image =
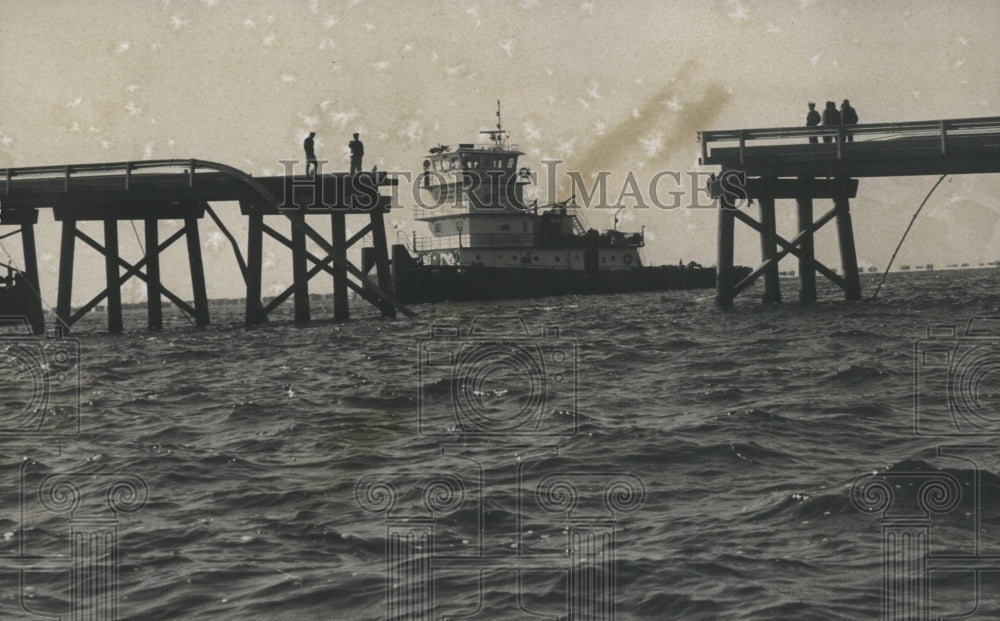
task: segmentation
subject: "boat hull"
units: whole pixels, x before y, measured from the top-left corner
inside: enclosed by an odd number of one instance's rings
[[[0,317],[6,320],[20,318],[27,320],[34,334],[44,334],[45,330],[44,313],[39,295],[34,290],[21,273],[11,278],[12,282],[6,283],[0,287]]]
[[[552,269],[525,269],[476,266],[427,266],[415,264],[394,266],[395,296],[402,304],[410,304],[459,300],[463,301],[538,297],[573,294],[601,294],[711,288],[716,285],[716,268],[671,266],[641,267],[625,270],[600,270],[592,272]]]

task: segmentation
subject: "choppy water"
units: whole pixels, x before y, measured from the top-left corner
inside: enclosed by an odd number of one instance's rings
[[[997,340],[940,339],[958,347],[949,388],[946,355],[935,350],[917,367],[914,359],[932,324],[958,324],[960,335],[971,317],[1000,316],[997,270],[894,274],[876,303],[843,304],[832,290],[812,309],[793,303],[766,309],[747,294],[731,312],[715,309],[711,291],[580,297],[421,306],[416,320],[379,321],[357,303],[352,323],[242,328],[237,307],[200,332],[178,317],[163,334],[146,334],[141,311],[125,316],[133,331],[117,338],[102,334],[101,317],[91,316],[81,330],[82,430],[73,438],[0,439],[0,618],[32,618],[94,603],[72,590],[70,534],[116,528],[118,591],[105,590],[122,619],[412,619],[467,615],[479,619],[565,618],[571,606],[584,606],[576,618],[590,619],[613,606],[617,619],[878,619],[883,607],[883,535],[909,528],[928,533],[931,555],[962,554],[945,569],[927,573],[930,591],[908,591],[901,605],[927,605],[933,614],[959,613],[976,607],[976,574],[968,567],[999,567],[1000,523],[1000,460],[995,408],[1000,385]],[[480,331],[479,344],[506,343],[498,349],[478,349],[433,326],[494,327],[497,317],[521,317],[535,334],[508,340]],[[892,506],[865,513],[852,500],[852,485],[861,475],[886,472]],[[1000,617],[1000,571],[979,573],[979,619]],[[972,426],[950,436],[949,390],[960,394]],[[590,544],[604,551],[593,571],[570,567]],[[58,481],[73,481],[81,497],[75,509],[59,491]],[[449,408],[455,373],[464,409]],[[413,534],[415,547],[391,544],[396,533]],[[5,383],[8,404],[27,398]],[[796,281],[784,280],[784,296],[796,298]],[[59,384],[51,399],[67,399],[73,392]],[[877,483],[862,500],[879,505]],[[559,326],[561,334],[542,336],[541,326]],[[461,371],[441,352],[456,351]],[[9,405],[2,422],[18,425]],[[8,379],[22,377],[23,369],[7,368]],[[500,430],[481,443],[480,429]],[[915,428],[915,392],[922,425]],[[398,560],[408,549],[417,560]]]

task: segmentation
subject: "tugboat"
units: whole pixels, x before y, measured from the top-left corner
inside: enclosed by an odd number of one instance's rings
[[[601,232],[585,226],[576,214],[573,199],[542,206],[524,199],[524,187],[532,181],[531,170],[517,167],[522,151],[506,141],[498,101],[496,130],[481,131],[490,138],[487,144],[460,143],[454,148],[442,144],[430,149],[423,163],[421,187],[432,200],[416,219],[427,224],[430,236],[418,236],[392,247],[392,265],[396,298],[403,303],[535,297],[564,294],[613,293],[715,287],[716,268],[703,267],[694,262],[675,266],[645,266],[640,250],[644,247],[644,231],[625,232],[614,229]],[[749,268],[738,268],[737,280],[750,273]]]

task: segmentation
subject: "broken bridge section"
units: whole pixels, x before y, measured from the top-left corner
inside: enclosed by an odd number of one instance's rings
[[[799,258],[800,301],[815,302],[817,271],[840,287],[848,301],[861,299],[850,199],[856,198],[859,177],[911,176],[1000,173],[1000,116],[916,122],[865,124],[830,127],[792,127],[698,132],[701,149],[700,163],[722,169],[711,181],[709,191],[719,202],[717,303],[723,307],[731,306],[735,297],[763,276],[765,304],[781,302],[778,262],[789,254]],[[758,233],[761,241],[761,263],[746,277],[737,281],[733,271],[735,226],[737,219]],[[835,222],[840,250],[840,273],[815,259],[814,236],[828,222]],[[776,233],[776,200],[796,200],[798,224],[798,234],[789,241]],[[832,200],[832,208],[814,219],[814,200]],[[751,206],[756,201],[760,219],[754,218],[736,205]]]
[[[19,227],[5,236],[20,234],[23,252],[23,279],[35,297],[29,319],[36,333],[44,330],[34,231],[40,209],[51,209],[61,228],[56,315],[61,326],[67,330],[94,307],[106,301],[109,333],[123,331],[121,286],[133,276],[146,282],[149,329],[161,330],[163,296],[202,326],[209,324],[206,276],[199,235],[199,221],[208,214],[231,243],[246,285],[246,324],[264,323],[273,310],[292,296],[296,322],[310,321],[308,282],[322,271],[334,277],[334,320],[348,320],[348,288],[379,309],[385,317],[414,314],[397,302],[393,294],[383,215],[391,209],[392,197],[380,195],[380,189],[396,183],[384,173],[339,173],[298,177],[293,175],[256,178],[226,165],[199,160],[156,160],[150,161],[65,165],[0,170],[0,224]],[[105,266],[105,289],[76,310],[71,305],[77,240],[103,255]],[[285,246],[292,254],[293,284],[264,305],[261,296],[263,269],[262,241],[265,233]],[[160,255],[183,237],[185,241],[194,303],[188,303],[164,286],[161,277]],[[133,264],[120,257],[117,223],[124,220],[144,222],[143,258]],[[211,202],[239,203],[241,215],[248,218],[247,259],[243,258],[239,245],[212,207]],[[347,259],[347,250],[370,233],[373,248],[364,250],[369,264],[363,270]],[[79,229],[78,222],[103,222],[103,244]],[[159,232],[162,220],[183,221],[183,226],[161,242]],[[364,217],[369,221],[354,235],[347,238],[347,217]],[[275,218],[291,221],[291,237],[282,234],[266,222]],[[331,234],[325,237],[312,226],[318,215],[329,219]],[[323,251],[320,256],[307,250],[307,238]],[[370,266],[375,268],[374,279],[369,276]]]

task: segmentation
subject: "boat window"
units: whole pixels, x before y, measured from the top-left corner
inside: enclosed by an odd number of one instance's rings
[[[558,256],[555,257],[555,262],[560,262],[560,257]]]
[[[436,222],[434,225],[434,228],[435,232],[441,232],[441,224],[440,222]]]
[[[507,163],[507,168],[511,169],[515,166],[516,158],[511,157],[513,158],[508,158]]]
[[[442,164],[441,160],[436,160],[433,162],[434,168],[437,172],[442,170]]]
[[[527,232],[528,228],[527,227],[527,221],[523,221],[522,223],[523,227],[523,231]]]

